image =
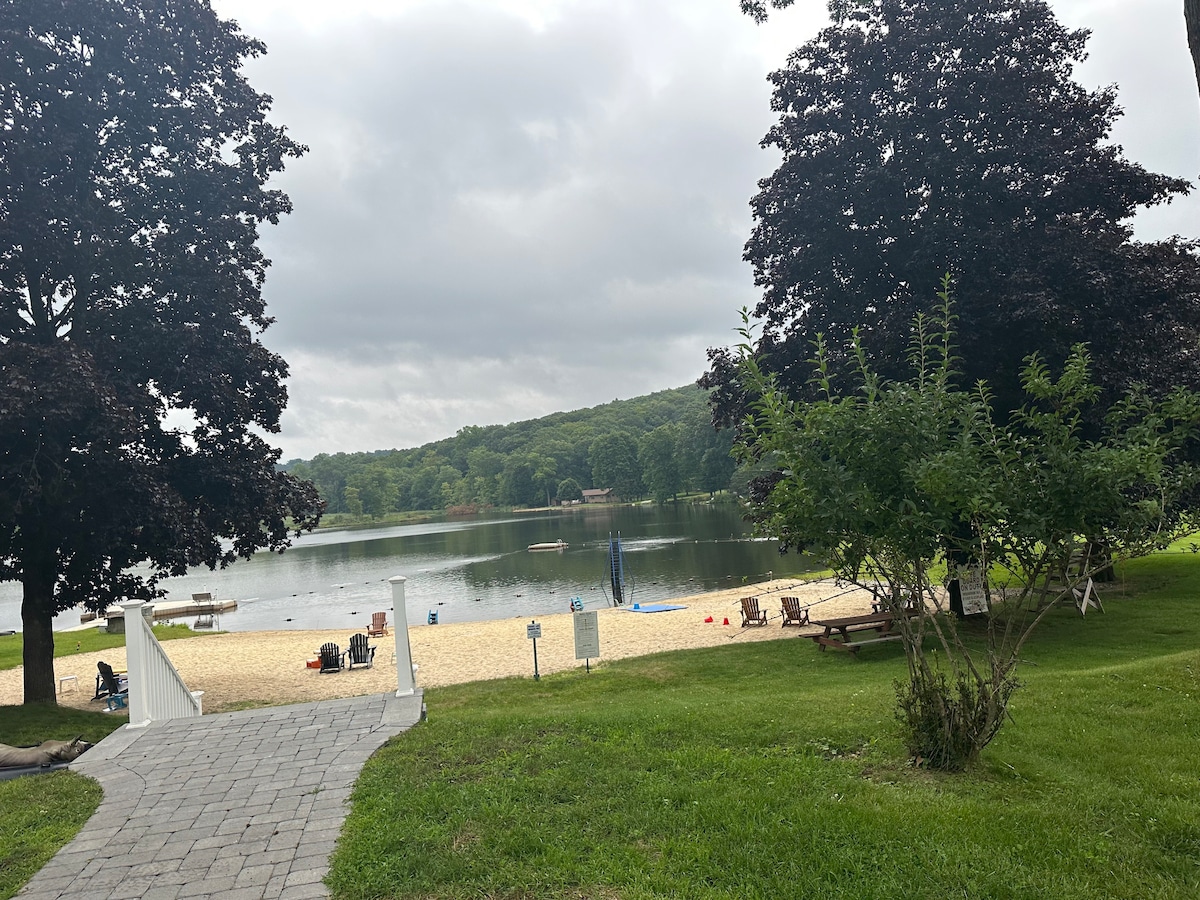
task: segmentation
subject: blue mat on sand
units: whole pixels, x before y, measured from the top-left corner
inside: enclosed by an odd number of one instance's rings
[[[634,607],[625,607],[626,611],[644,613],[652,613],[683,609],[687,608],[686,606],[665,604],[639,604]]]

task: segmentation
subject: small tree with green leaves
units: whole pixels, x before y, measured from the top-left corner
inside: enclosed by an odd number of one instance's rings
[[[658,505],[662,505],[677,496],[682,482],[677,455],[679,439],[679,427],[672,422],[660,426],[642,436],[638,445],[637,457],[642,470],[644,483]]]
[[[559,482],[556,492],[556,497],[560,502],[575,501],[580,501],[582,498],[582,489],[578,482],[573,478],[567,478]]]
[[[1027,358],[1022,375],[1028,403],[999,425],[984,382],[968,390],[956,386],[948,278],[934,316],[917,316],[910,355],[912,378],[889,383],[875,374],[857,338],[851,348],[858,361],[855,383],[841,385],[831,376],[824,338],[817,338],[814,368],[818,399],[806,403],[789,398],[752,355],[749,325],[744,329],[739,362],[745,388],[758,397],[744,426],[739,452],[744,459],[772,458],[778,471],[757,483],[751,499],[758,530],[822,559],[841,580],[871,589],[899,621],[909,664],[909,682],[898,685],[899,714],[912,756],[936,768],[959,770],[974,761],[1003,725],[1022,647],[1057,600],[1074,596],[1109,559],[1079,562],[1079,552],[1088,540],[1108,546],[1116,557],[1141,555],[1186,532],[1182,501],[1197,480],[1179,451],[1200,423],[1200,398],[1180,390],[1158,404],[1135,392],[1110,409],[1103,432],[1089,440],[1083,430],[1084,414],[1096,396],[1084,347],[1077,346],[1057,379],[1037,356]],[[985,574],[986,627],[980,639],[963,637],[933,570],[948,558],[973,559]],[[924,649],[928,640],[940,650],[938,664]]]

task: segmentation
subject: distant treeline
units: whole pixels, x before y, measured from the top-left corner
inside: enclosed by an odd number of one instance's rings
[[[685,491],[715,492],[728,488],[736,466],[730,454],[733,435],[729,430],[717,431],[711,426],[707,391],[691,386],[507,425],[464,427],[453,437],[414,449],[319,455],[310,460],[292,460],[283,468],[316,484],[331,513],[376,517],[402,511],[479,506],[537,506],[580,499],[585,488],[612,488],[617,497],[627,501],[651,496],[661,503]]]

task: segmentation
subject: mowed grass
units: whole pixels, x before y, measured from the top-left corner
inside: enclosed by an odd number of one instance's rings
[[[11,897],[74,836],[98,807],[103,792],[95,781],[70,771],[57,771],[0,782],[0,898]],[[127,720],[102,713],[36,704],[25,706],[0,706],[0,742],[18,746],[38,744],[45,740],[69,740],[81,735],[93,743],[98,742]]]
[[[109,634],[94,628],[85,630],[54,633],[55,659],[83,652],[92,652],[125,646],[125,634]],[[0,670],[11,669],[23,664],[23,634],[0,635]],[[193,637],[216,632],[197,632],[182,624],[159,624],[152,627],[159,641]]]
[[[95,781],[70,771],[59,771],[0,782],[0,898],[11,897],[72,838],[96,810],[103,794]],[[128,721],[126,716],[40,704],[21,706],[0,706],[0,742],[15,746],[35,745],[45,740],[66,740],[81,736],[94,744]],[[55,657],[125,646],[124,634],[107,634],[92,630],[55,633]],[[0,669],[12,669],[22,663],[22,634],[0,636]],[[153,630],[160,641],[197,635],[185,625],[156,625]],[[91,684],[84,684],[79,690],[91,690]]]
[[[911,767],[905,758],[893,714],[895,680],[906,675],[901,648],[886,644],[865,648],[859,658],[819,652],[807,641],[756,643],[622,661],[593,671],[428,690],[429,720],[389,743],[363,770],[327,881],[335,898],[951,898],[1196,898],[1200,887],[1200,556],[1168,553],[1124,568],[1125,594],[1107,593],[1105,614],[1055,611],[1029,647],[1010,721],[973,771],[950,777]]]

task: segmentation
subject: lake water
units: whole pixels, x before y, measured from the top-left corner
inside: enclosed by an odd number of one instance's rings
[[[237,599],[239,609],[219,615],[218,627],[231,631],[290,629],[360,628],[375,610],[391,610],[390,576],[405,575],[408,624],[426,624],[430,610],[444,623],[512,617],[527,617],[570,611],[571,598],[580,597],[586,609],[610,605],[606,566],[609,534],[621,536],[630,588],[625,604],[646,603],[764,580],[777,573],[797,574],[807,568],[805,559],[778,556],[775,542],[752,539],[739,509],[731,504],[669,504],[665,507],[585,506],[542,512],[431,521],[415,525],[328,531],[303,536],[284,554],[259,553],[222,571],[197,570],[185,577],[163,581],[169,600],[189,599],[193,592],[210,591],[219,599]],[[21,629],[19,584],[0,584],[0,629]],[[563,551],[530,552],[527,545],[561,539],[570,545]],[[79,625],[78,612],[60,614],[54,626],[59,629]]]

